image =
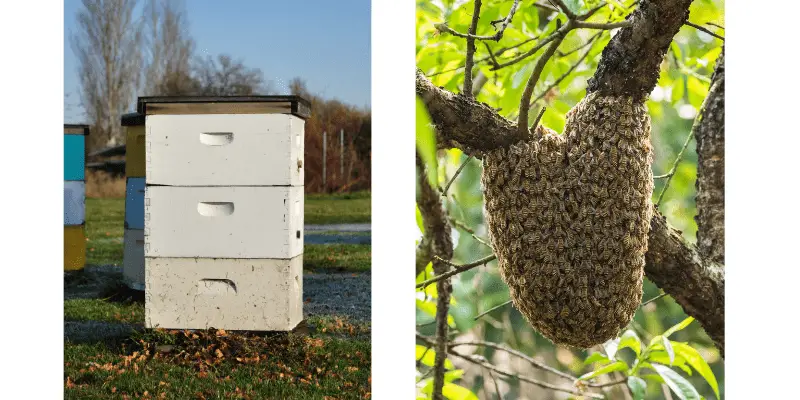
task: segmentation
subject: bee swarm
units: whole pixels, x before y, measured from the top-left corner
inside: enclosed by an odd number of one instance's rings
[[[629,323],[641,301],[644,260],[652,210],[653,179],[651,170],[650,119],[644,104],[623,96],[606,96],[590,93],[568,113],[564,135],[557,135],[552,130],[541,128],[529,139],[484,155],[482,181],[484,188],[486,218],[502,278],[508,284],[513,302],[536,330],[557,344],[587,348],[613,338]]]

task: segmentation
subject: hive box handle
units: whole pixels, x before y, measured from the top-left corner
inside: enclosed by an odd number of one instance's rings
[[[232,280],[226,279],[201,279],[198,286],[198,292],[201,294],[214,294],[237,293],[237,289],[236,285]]]
[[[209,217],[231,215],[234,211],[234,204],[231,202],[199,202],[197,208],[199,214]]]
[[[205,133],[200,133],[200,143],[211,146],[220,146],[228,144],[232,142],[233,138],[233,132],[209,132]]]

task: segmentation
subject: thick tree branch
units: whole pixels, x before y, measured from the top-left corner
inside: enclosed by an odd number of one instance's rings
[[[690,5],[693,0],[641,0],[636,10],[626,18],[632,25],[620,30],[603,50],[601,59],[594,77],[589,80],[587,93],[598,92],[607,95],[628,95],[643,101],[655,86],[659,76],[659,67],[674,36],[688,19]]]
[[[698,214],[695,219],[698,225],[697,242],[700,253],[705,257],[719,263],[724,263],[724,202],[725,198],[724,189],[724,166],[725,162],[724,139],[724,108],[725,104],[724,71],[724,52],[719,58],[712,80],[709,93],[702,106],[695,123],[694,129],[697,142],[698,165],[697,176],[697,194],[696,198]]]
[[[724,271],[722,265],[703,259],[695,248],[685,243],[679,232],[669,227],[664,217],[656,212],[651,222],[651,230],[649,236],[648,250],[645,256],[646,261],[645,270],[647,277],[677,301],[687,314],[696,318],[714,341],[724,358]]]
[[[449,268],[448,260],[453,257],[453,246],[450,226],[440,200],[440,193],[430,185],[424,166],[419,156],[417,157],[419,190],[417,202],[422,217],[425,230],[423,241],[429,243],[429,252],[432,256],[434,273],[442,276]],[[442,393],[445,369],[444,365],[446,358],[449,326],[447,322],[447,318],[452,287],[449,279],[442,279],[437,282],[436,330],[435,357],[433,369],[434,379],[433,396],[434,400],[444,400]]]

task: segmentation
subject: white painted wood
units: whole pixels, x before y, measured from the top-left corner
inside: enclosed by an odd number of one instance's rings
[[[264,258],[289,259],[303,253],[303,187],[199,187],[147,186],[145,194],[145,256],[150,257],[203,257],[226,258]]]
[[[145,271],[144,248],[144,231],[140,229],[125,229],[124,234],[124,247],[123,274],[124,282],[132,289],[143,291],[145,290]]]
[[[204,329],[213,328],[231,330],[287,331],[293,329],[303,319],[302,300],[302,255],[289,260],[252,259],[166,258],[146,258],[145,326],[149,328],[186,329]]]
[[[209,115],[147,115],[146,120],[146,174],[147,184],[186,186],[302,186],[304,182],[304,120],[288,114],[213,114]]]
[[[64,225],[82,225],[85,221],[85,181],[65,181],[64,188]]]

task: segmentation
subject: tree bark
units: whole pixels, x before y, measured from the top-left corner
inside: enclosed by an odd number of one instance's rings
[[[694,128],[697,145],[698,165],[696,186],[697,190],[696,200],[698,213],[695,218],[698,226],[697,239],[698,248],[702,256],[718,263],[724,263],[724,178],[725,153],[724,148],[724,108],[725,104],[724,97],[725,93],[724,82],[724,52],[718,60],[708,95],[700,111]]]
[[[419,169],[418,176],[419,187],[417,203],[423,218],[423,225],[425,230],[421,248],[425,249],[423,253],[417,252],[417,269],[421,263],[423,268],[432,260],[434,273],[438,275],[444,274],[449,269],[449,265],[441,260],[450,260],[453,255],[453,247],[450,224],[442,207],[440,193],[430,185],[424,167],[418,155],[417,164]],[[436,337],[433,379],[434,379],[433,394],[434,400],[445,400],[442,394],[445,370],[444,365],[447,356],[448,344],[448,312],[452,288],[450,279],[442,279],[436,282],[437,293],[436,322]]]

